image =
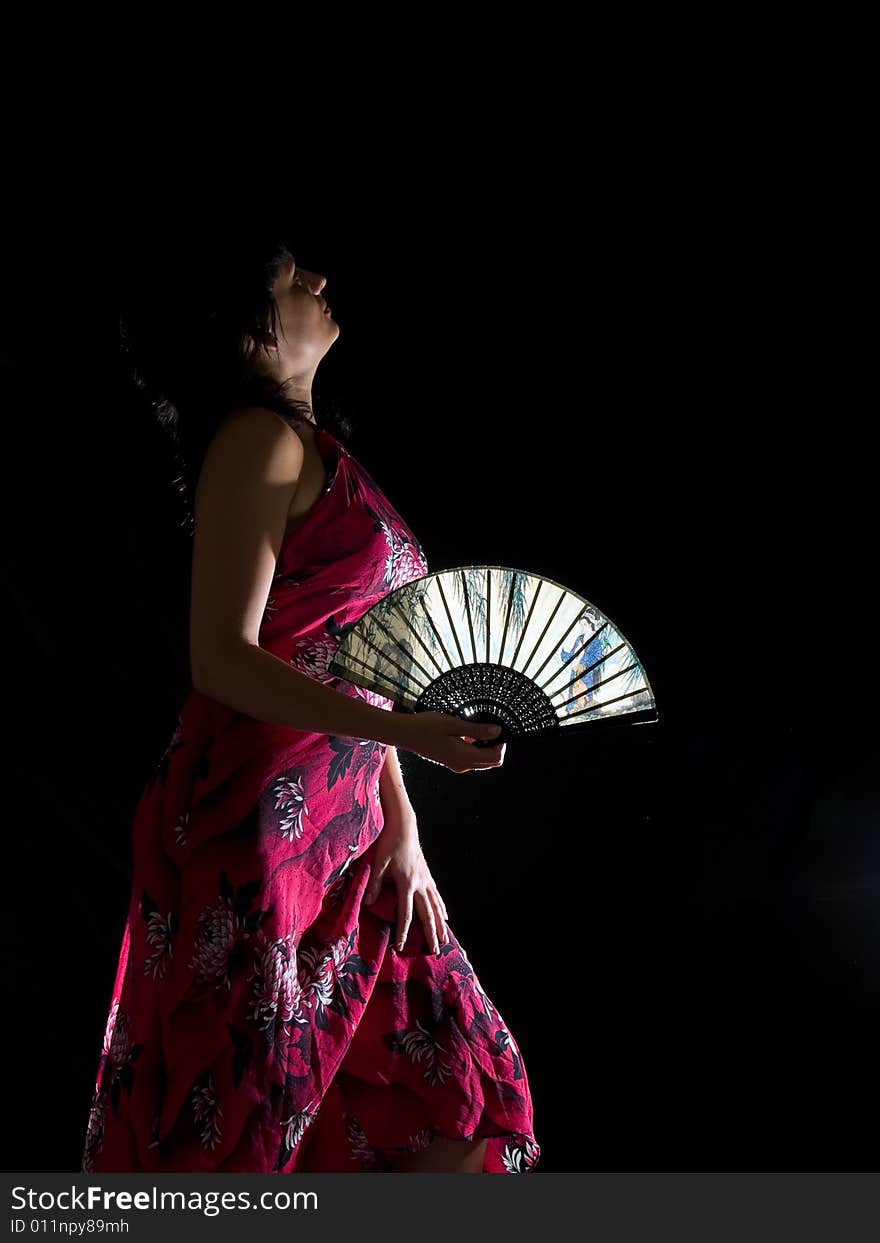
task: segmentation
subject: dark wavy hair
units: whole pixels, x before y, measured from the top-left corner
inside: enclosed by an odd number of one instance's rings
[[[270,343],[276,333],[277,311],[273,290],[279,271],[294,255],[289,234],[247,232],[245,237],[200,228],[172,238],[148,239],[134,250],[117,291],[120,355],[124,376],[137,388],[139,397],[170,436],[174,476],[171,482],[184,512],[180,524],[191,537],[195,528],[194,499],[197,480],[208,444],[225,415],[239,406],[260,405],[276,411],[294,428],[309,419],[310,404],[287,394],[284,384],[256,371],[252,362],[259,348]],[[321,401],[321,424],[343,441],[351,435],[352,425],[333,398]]]

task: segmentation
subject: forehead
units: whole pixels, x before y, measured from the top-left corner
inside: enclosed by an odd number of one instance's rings
[[[283,260],[280,264],[277,273],[275,283],[276,287],[285,285],[289,282],[293,275],[296,262],[294,256],[288,258]]]

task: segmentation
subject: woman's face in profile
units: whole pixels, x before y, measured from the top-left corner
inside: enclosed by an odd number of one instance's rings
[[[299,267],[293,258],[283,266],[276,280],[274,294],[278,310],[276,320],[278,350],[287,363],[298,369],[316,365],[339,335],[339,328],[330,313],[329,306],[322,292],[326,284],[326,277]]]

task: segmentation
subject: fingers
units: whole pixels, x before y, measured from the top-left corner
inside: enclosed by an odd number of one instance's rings
[[[441,945],[448,943],[449,937],[448,930],[446,926],[447,915],[445,905],[436,887],[430,886],[427,891],[429,900],[433,905],[438,938]]]
[[[415,896],[430,952],[436,955],[439,954],[439,940],[437,930],[437,923],[433,906],[424,893],[419,890]]]
[[[402,885],[398,891],[399,900],[398,905],[399,909],[396,940],[395,944],[398,952],[402,952],[413,914],[413,893]]]
[[[408,933],[415,908],[422,923],[429,951],[435,955],[439,955],[441,946],[449,942],[449,933],[446,924],[448,917],[446,905],[435,886],[431,884],[426,890],[400,890],[399,895],[399,914],[395,946],[398,952],[402,952]]]
[[[436,887],[436,886],[432,880],[428,891],[433,897],[435,899],[444,920],[448,920],[448,912],[445,902]]]
[[[501,726],[496,724],[467,722],[468,735],[467,736],[475,740],[490,740],[498,736],[501,732]]]
[[[500,767],[504,760],[506,749],[506,742],[494,747],[487,749],[489,755],[493,758],[487,767]]]
[[[459,772],[476,771],[497,768],[503,765],[506,748],[506,742],[490,748],[474,748],[471,743],[466,743],[466,758],[453,770]]]

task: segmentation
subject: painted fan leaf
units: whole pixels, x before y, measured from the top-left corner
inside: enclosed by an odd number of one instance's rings
[[[502,738],[537,733],[561,726],[657,721],[654,694],[637,654],[616,625],[590,601],[550,579],[506,566],[464,566],[431,573],[391,592],[369,610],[346,635],[329,666],[329,673],[392,699],[401,711],[440,711],[475,720],[502,723]]]

